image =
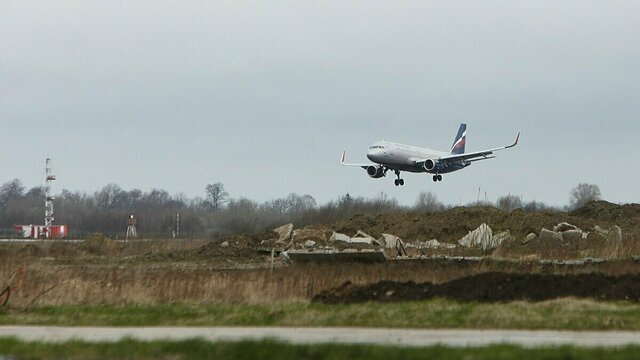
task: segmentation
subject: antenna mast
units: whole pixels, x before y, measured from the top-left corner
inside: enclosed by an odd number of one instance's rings
[[[137,232],[136,228],[137,220],[134,216],[135,215],[130,215],[128,220],[128,224],[127,231],[125,236],[125,240],[128,240],[133,238],[137,238]]]
[[[51,166],[51,159],[47,157],[46,161],[45,174],[45,188],[44,186],[45,194],[45,227],[46,237],[49,238],[51,234],[51,228],[54,218],[54,198],[51,192],[51,183],[56,180],[56,175],[53,174]]]

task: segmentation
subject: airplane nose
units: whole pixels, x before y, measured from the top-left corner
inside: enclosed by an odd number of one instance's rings
[[[380,151],[377,149],[370,149],[367,154],[367,158],[371,161],[375,162],[379,160],[380,156]]]

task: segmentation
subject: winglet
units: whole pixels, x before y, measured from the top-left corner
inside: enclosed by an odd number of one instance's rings
[[[517,135],[515,142],[511,145],[505,147],[505,149],[507,148],[511,148],[516,146],[518,144],[520,135],[520,131]]]
[[[341,159],[341,163],[344,164],[345,164],[346,151],[343,151]]]

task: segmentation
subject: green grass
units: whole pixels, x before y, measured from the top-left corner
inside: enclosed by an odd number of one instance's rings
[[[403,359],[436,359],[440,360],[459,359],[521,359],[605,359],[609,360],[626,359],[637,359],[640,347],[630,347],[614,349],[597,348],[593,349],[566,347],[527,349],[515,346],[501,345],[478,348],[450,348],[439,346],[420,348],[402,348],[386,346],[358,345],[293,345],[269,341],[256,341],[211,343],[199,340],[172,342],[164,341],[144,342],[125,340],[115,343],[86,343],[74,341],[60,344],[33,342],[21,342],[14,339],[0,339],[0,358],[7,355],[19,359],[240,359],[342,359],[346,360],[357,359],[382,359],[386,360]]]
[[[563,299],[536,303],[516,302],[502,304],[460,303],[447,300],[437,299],[428,301],[391,303],[373,303],[338,305],[299,303],[279,303],[268,305],[230,304],[176,304],[119,306],[109,305],[47,306],[30,308],[26,313],[16,309],[0,309],[0,325],[132,326],[335,326],[358,327],[431,328],[460,328],[529,329],[602,330],[640,330],[640,304],[628,302],[599,302],[591,300]]]

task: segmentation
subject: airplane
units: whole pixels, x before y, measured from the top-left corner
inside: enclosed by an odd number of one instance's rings
[[[432,173],[434,182],[442,181],[442,174],[460,170],[465,168],[477,161],[495,158],[494,152],[515,147],[519,142],[520,133],[518,133],[514,143],[503,147],[475,152],[465,153],[466,135],[467,124],[461,123],[457,135],[449,152],[438,151],[425,148],[383,141],[376,142],[369,147],[366,157],[375,164],[346,164],[346,150],[342,153],[341,164],[345,166],[356,166],[365,169],[371,178],[380,178],[385,176],[389,170],[393,171],[397,177],[395,181],[395,186],[403,186],[405,181],[400,177],[401,171],[417,173]]]

